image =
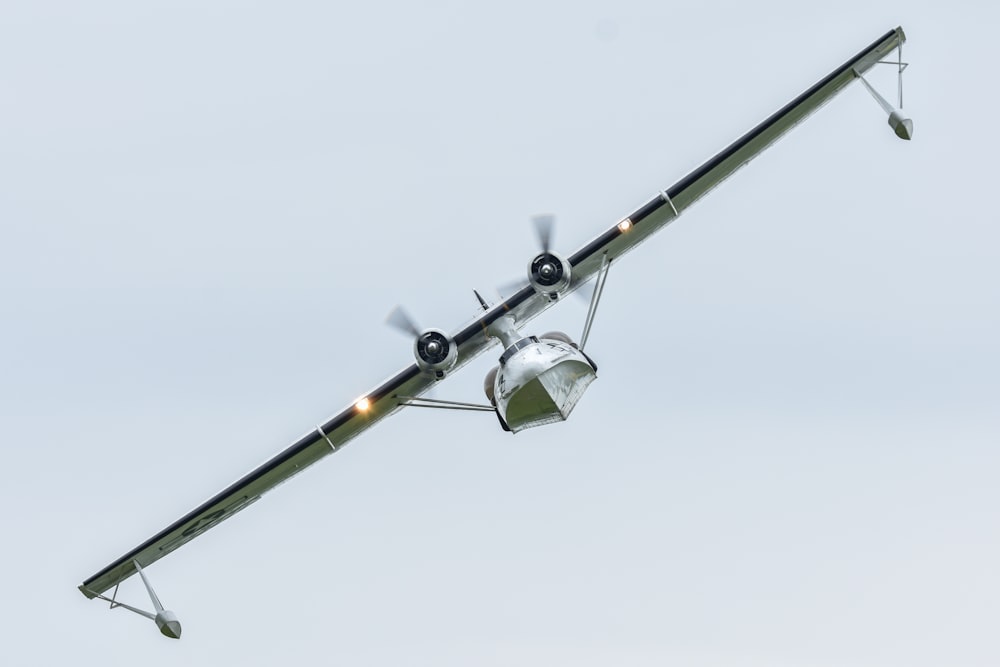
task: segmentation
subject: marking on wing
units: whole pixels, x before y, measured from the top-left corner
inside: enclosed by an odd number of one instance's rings
[[[209,513],[197,519],[186,529],[181,534],[182,537],[189,537],[197,533],[199,528],[204,524],[205,529],[213,522],[225,515],[226,511],[225,509],[221,509]]]
[[[208,512],[196,519],[174,539],[167,542],[159,547],[159,551],[168,552],[219,522],[228,516],[242,509],[259,498],[261,496],[244,496],[225,507]]]

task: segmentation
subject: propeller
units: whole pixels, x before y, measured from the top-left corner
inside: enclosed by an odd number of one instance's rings
[[[596,287],[596,281],[591,277],[581,284],[573,291],[573,295],[587,304],[592,300]]]
[[[530,285],[529,281],[525,278],[521,278],[521,279],[510,281],[497,286],[496,289],[502,300],[505,300],[515,294],[522,289]]]
[[[540,253],[544,254],[550,252],[555,225],[555,216],[551,214],[538,214],[531,217],[531,222],[537,237],[540,249]],[[524,278],[506,282],[496,287],[498,293],[502,299],[508,298],[529,285],[529,281]]]
[[[414,353],[418,365],[422,370],[435,372],[439,379],[449,370],[453,367],[457,359],[457,348],[453,340],[447,333],[439,329],[430,329],[422,330],[402,306],[396,306],[386,318],[386,324],[412,337],[414,344]]]
[[[389,313],[386,319],[386,324],[402,332],[416,337],[420,335],[421,331],[419,327],[412,318],[402,306],[398,305]]]
[[[555,216],[551,214],[540,214],[532,217],[531,219],[537,234],[542,253],[546,253],[550,251],[552,236],[554,231],[555,221]]]
[[[529,286],[530,282],[524,278],[499,285],[496,289],[502,299],[506,299],[512,296],[522,289]],[[584,303],[589,303],[593,296],[596,287],[595,282],[592,277],[573,289],[572,295]]]

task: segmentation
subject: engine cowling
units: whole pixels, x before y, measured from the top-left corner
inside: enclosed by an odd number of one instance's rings
[[[530,262],[528,269],[528,276],[530,284],[537,293],[548,295],[553,298],[562,292],[570,285],[571,275],[571,266],[566,260],[554,253],[546,251],[539,254]]]
[[[418,366],[421,370],[435,373],[440,376],[454,367],[457,360],[458,348],[453,339],[440,329],[430,329],[423,331],[414,341],[414,355]]]

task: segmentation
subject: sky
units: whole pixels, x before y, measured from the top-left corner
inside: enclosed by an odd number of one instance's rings
[[[0,609],[5,664],[193,665],[334,662],[355,665],[404,665],[976,666],[999,664],[1000,460],[1000,239],[995,212],[996,6],[984,2],[690,3],[643,2],[361,3],[13,2],[0,7],[0,493],[6,602]],[[412,362],[411,342],[383,322],[402,303],[422,326],[456,330],[476,315],[474,288],[485,294],[521,275],[536,246],[528,218],[542,212],[558,215],[555,249],[569,254],[898,24],[907,31],[904,107],[915,123],[914,141],[900,142],[865,89],[855,84],[612,269],[588,346],[601,371],[568,422],[510,436],[487,414],[408,410],[395,416],[147,570],[160,597],[185,625],[181,641],[167,640],[146,620],[80,596],[79,583]],[[492,351],[440,385],[437,397],[479,402]],[[581,332],[587,304],[569,301],[529,324],[527,331]],[[896,71],[885,65],[869,79],[890,100],[896,95]],[[143,588],[130,579],[121,599],[148,608]]]

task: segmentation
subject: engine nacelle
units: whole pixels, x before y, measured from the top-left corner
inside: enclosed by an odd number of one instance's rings
[[[453,339],[440,329],[429,329],[422,332],[416,339],[414,343],[414,354],[418,367],[424,371],[433,372],[440,377],[455,366],[457,360],[458,348]]]
[[[566,260],[552,252],[543,252],[535,257],[530,263],[528,269],[528,276],[530,284],[537,293],[547,295],[554,298],[570,285],[571,275],[571,266]]]

